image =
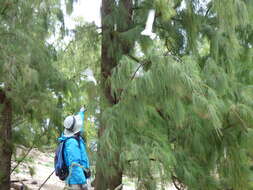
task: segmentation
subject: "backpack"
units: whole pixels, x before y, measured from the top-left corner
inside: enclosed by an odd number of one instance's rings
[[[54,163],[55,171],[55,175],[59,177],[60,180],[64,181],[67,177],[69,173],[68,168],[66,165],[64,158],[64,151],[63,153],[65,143],[67,139],[63,141],[59,143],[59,144],[55,152]]]
[[[56,176],[58,176],[60,180],[64,181],[68,176],[69,174],[69,170],[65,162],[64,153],[64,149],[65,143],[68,139],[73,138],[77,140],[80,148],[80,142],[78,138],[74,136],[72,136],[60,142],[55,152],[54,164],[55,168],[55,172]],[[89,169],[86,170],[88,171],[84,170],[83,169],[85,177],[88,178],[91,176],[91,173]],[[83,139],[82,136],[81,138]]]
[[[69,175],[69,171],[65,161],[64,154],[64,149],[65,143],[68,139],[73,138],[75,138],[77,140],[75,137],[70,137],[60,142],[55,152],[54,162],[55,172],[56,176],[58,176],[60,180],[64,181],[68,176]]]

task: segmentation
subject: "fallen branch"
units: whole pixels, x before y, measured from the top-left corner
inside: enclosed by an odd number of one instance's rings
[[[12,183],[16,183],[20,182],[21,184],[21,182],[28,181],[27,179],[24,179],[20,180],[13,180],[9,181]]]
[[[16,189],[14,190],[19,190],[24,189],[24,185],[22,184],[11,184],[11,188]]]
[[[11,188],[14,188],[16,190],[24,190],[29,188],[22,182],[25,181],[29,181],[25,179],[26,180],[12,180],[17,182],[12,182],[11,180]],[[16,183],[22,183],[20,184],[14,184]]]

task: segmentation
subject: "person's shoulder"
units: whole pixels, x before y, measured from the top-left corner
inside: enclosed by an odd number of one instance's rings
[[[73,145],[77,144],[78,146],[78,142],[76,138],[75,137],[71,137],[67,139],[66,140],[65,144],[69,145]]]

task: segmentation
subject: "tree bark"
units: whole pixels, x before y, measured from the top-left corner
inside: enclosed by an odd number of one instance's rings
[[[117,65],[117,61],[113,55],[113,54],[109,52],[109,48],[113,42],[114,38],[113,33],[113,26],[107,23],[105,18],[112,12],[113,0],[102,0],[101,16],[102,18],[102,39],[101,62],[101,86],[103,94],[102,95],[103,97],[102,102],[106,104],[101,106],[101,114],[103,114],[103,110],[107,107],[113,106],[116,102],[115,98],[111,95],[111,85],[108,80],[111,75],[112,69]],[[99,163],[97,163],[96,169],[95,190],[102,190],[113,189],[120,185],[122,181],[122,172],[120,171],[115,174],[109,178],[105,173],[102,168],[99,167]],[[112,167],[110,163],[106,162],[106,159],[104,155],[104,149],[103,151],[100,145],[98,147],[98,157],[97,162],[103,160],[103,162],[107,163],[108,167]],[[98,135],[100,139],[106,128],[105,122],[101,121],[99,130]],[[116,166],[118,163],[113,164]]]
[[[11,141],[12,135],[11,131],[12,125],[11,127],[12,117],[12,109],[11,102],[6,96],[5,92],[2,90],[0,90],[0,114],[1,112],[0,119],[0,190],[3,190],[10,189],[10,176],[11,164],[12,148]]]
[[[118,99],[113,94],[111,91],[111,84],[108,79],[110,78],[112,73],[112,69],[116,67],[122,54],[129,53],[130,47],[124,47],[124,46],[115,35],[115,32],[121,32],[128,29],[131,20],[132,10],[132,0],[128,0],[120,1],[126,9],[126,14],[124,20],[121,22],[126,22],[125,27],[118,27],[117,23],[113,23],[113,21],[108,19],[108,15],[113,14],[113,6],[115,6],[115,0],[102,0],[101,16],[102,26],[102,39],[101,62],[101,86],[103,94],[101,109],[101,114],[103,114],[103,110],[114,105],[118,103]],[[108,149],[104,150],[103,151],[100,145],[98,145],[98,157],[97,162],[103,160],[103,163],[106,163],[107,167],[113,167],[115,172],[114,174],[108,175],[99,167],[99,163],[97,163],[96,168],[95,190],[113,190],[118,187],[122,184],[122,176],[123,172],[119,165],[119,158],[120,152],[114,152],[114,160],[107,161],[105,157],[104,151],[112,151]],[[107,127],[104,121],[102,119],[100,126],[98,134],[100,139]]]

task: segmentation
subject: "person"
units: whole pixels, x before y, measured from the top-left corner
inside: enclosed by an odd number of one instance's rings
[[[69,189],[78,190],[88,190],[87,183],[87,179],[90,175],[90,169],[88,155],[86,151],[86,145],[81,135],[83,131],[84,113],[84,108],[81,108],[80,112],[76,115],[71,115],[66,117],[64,121],[64,131],[62,135],[59,139],[59,141],[63,141],[66,140],[63,153],[66,164],[69,170],[69,174],[66,180],[67,186],[68,184]]]

